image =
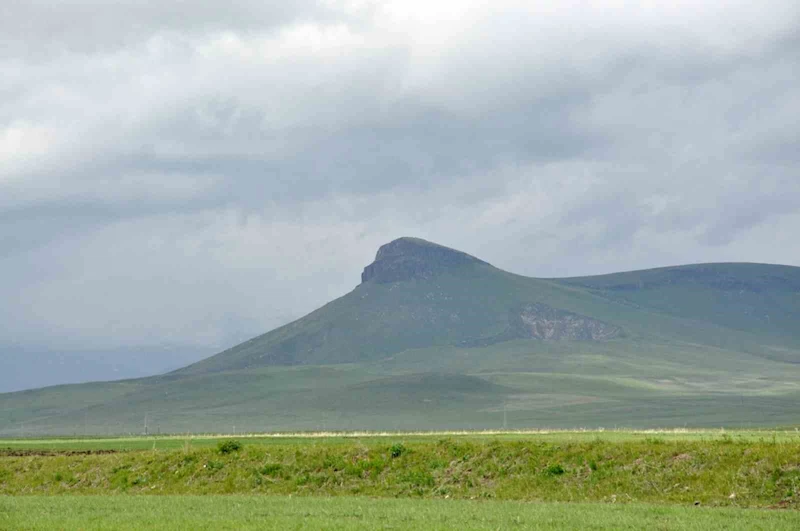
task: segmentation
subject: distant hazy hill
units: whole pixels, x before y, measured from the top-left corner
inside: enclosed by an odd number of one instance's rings
[[[51,349],[25,347],[17,345],[0,345],[0,393],[61,384],[143,377],[169,371],[205,357],[215,352],[208,348],[171,348],[167,347],[137,348],[121,348],[101,350]]]
[[[380,248],[375,261],[364,269],[361,284],[348,294],[294,322],[168,375],[125,382],[49,388],[32,392],[0,395],[0,433],[14,433],[24,423],[28,431],[139,431],[146,413],[150,427],[168,431],[250,429],[414,429],[499,427],[503,420],[510,426],[613,426],[783,424],[800,421],[800,268],[757,264],[702,264],[570,279],[536,279],[510,274],[470,255],[421,240],[403,237]]]

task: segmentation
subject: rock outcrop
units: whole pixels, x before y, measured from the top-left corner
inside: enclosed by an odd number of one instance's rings
[[[486,263],[468,254],[420,239],[404,237],[393,241],[380,247],[378,251],[374,262],[366,267],[361,276],[362,282],[388,283],[414,279],[429,279],[443,272],[471,264],[484,264]]]
[[[620,328],[611,324],[581,315],[558,309],[543,304],[537,303],[523,306],[519,311],[512,314],[511,321],[511,327],[518,337],[557,341],[562,340],[598,341],[613,339],[621,332]]]
[[[532,303],[510,309],[509,314],[509,326],[502,332],[493,336],[473,339],[459,342],[457,346],[470,348],[477,347],[484,347],[516,339],[534,339],[546,341],[602,341],[614,339],[622,333],[622,329],[612,324],[585,316],[549,306],[541,303]]]

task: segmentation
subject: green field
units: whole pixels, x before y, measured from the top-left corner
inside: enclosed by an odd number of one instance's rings
[[[268,496],[64,496],[0,497],[0,528],[27,530],[79,529],[87,531],[105,529],[211,530],[270,529],[330,529],[334,530],[413,529],[511,530],[518,529],[606,529],[713,530],[792,530],[800,527],[800,512],[689,507],[675,507],[639,504],[537,503],[455,500],[430,500]]]

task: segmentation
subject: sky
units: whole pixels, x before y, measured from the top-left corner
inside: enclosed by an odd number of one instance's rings
[[[164,352],[182,351],[206,355],[286,323],[351,290],[380,245],[400,236],[420,237],[468,252],[504,269],[531,276],[574,276],[696,262],[741,261],[800,265],[800,96],[800,5],[795,1],[506,1],[185,1],[11,0],[0,4],[0,346],[5,363],[26,364],[24,351],[60,351],[65,357],[93,351],[123,356],[135,349],[168,366]]]

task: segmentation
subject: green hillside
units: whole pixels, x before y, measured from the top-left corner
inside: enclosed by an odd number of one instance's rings
[[[800,339],[800,268],[787,266],[743,263],[691,265],[590,277],[565,279],[560,282],[570,285],[588,288],[594,293],[614,301],[654,310],[683,318],[709,323],[754,334],[762,338],[760,354],[796,362],[800,360],[791,357],[781,346],[785,343],[798,347]]]
[[[466,254],[418,239],[402,238],[382,247],[355,290],[298,320],[193,365],[162,376],[115,383],[73,385],[0,395],[0,434],[140,432],[145,428],[167,432],[253,430],[498,428],[504,423],[510,427],[717,426],[800,424],[800,325],[800,268],[757,264],[702,264],[570,279],[534,279],[511,274]]]

